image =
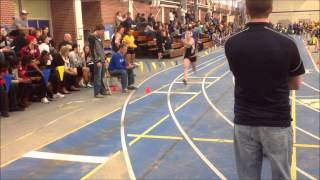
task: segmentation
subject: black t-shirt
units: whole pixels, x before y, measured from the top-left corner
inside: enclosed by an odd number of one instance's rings
[[[289,92],[288,81],[290,77],[304,74],[305,70],[297,47],[295,42],[291,37],[279,33],[272,28],[271,24],[267,23],[249,23],[244,30],[228,39],[225,45],[225,52],[229,63],[230,69],[233,73],[235,78],[235,102],[234,109],[235,117],[234,122],[241,125],[258,126],[289,127],[291,122],[289,98]]]

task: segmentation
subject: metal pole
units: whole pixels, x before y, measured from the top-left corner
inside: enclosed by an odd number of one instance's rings
[[[195,19],[198,20],[199,20],[199,13],[198,0],[194,0],[194,7]]]

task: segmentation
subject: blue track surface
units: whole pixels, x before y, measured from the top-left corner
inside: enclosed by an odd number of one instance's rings
[[[202,92],[202,84],[203,78],[206,74],[209,78],[205,80],[205,90],[210,100],[227,119],[233,120],[233,77],[228,68],[222,49],[218,51],[200,59],[198,63],[199,67],[196,75],[191,75],[199,78],[190,79],[190,83],[186,88],[178,77],[177,83],[172,82],[182,73],[182,67],[178,66],[160,73],[143,83],[140,88],[134,94],[125,112],[125,130],[128,153],[136,178],[157,179],[215,179],[219,178],[197,154],[187,141],[183,139],[181,133],[174,122],[170,113],[167,100],[169,85],[172,84],[170,99],[175,117],[190,138],[211,163],[228,179],[237,179],[232,142],[220,142],[224,140],[232,140],[233,128],[225,119],[210,106]],[[120,133],[120,120],[122,110],[118,110],[71,134],[57,141],[34,151],[66,154],[105,157],[109,157],[122,149]],[[1,179],[79,179],[97,167],[100,163],[88,163],[39,159],[23,157],[1,169]],[[319,148],[313,148],[297,147],[297,166],[304,171],[314,177],[319,177]],[[297,126],[319,138],[319,112],[297,103]],[[311,72],[305,75],[305,83],[319,90],[319,74],[314,68],[301,40],[296,38],[305,67]],[[310,136],[303,132],[297,130],[297,144],[319,144],[319,139]],[[304,85],[297,93],[297,99],[308,96],[319,99],[319,92]],[[267,160],[263,165],[263,179],[271,178],[269,164]],[[144,97],[144,90],[146,86],[151,86],[155,92]],[[144,136],[133,144],[128,144],[144,132]],[[298,172],[297,179],[306,179],[306,176]],[[221,140],[213,142],[207,139]],[[158,88],[163,93],[156,93]],[[197,140],[192,138],[203,138]]]

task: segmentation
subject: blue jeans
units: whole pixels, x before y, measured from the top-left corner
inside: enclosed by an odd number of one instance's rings
[[[235,124],[234,131],[234,143],[236,162],[238,174],[240,180],[257,180],[261,179],[261,172],[263,156],[264,154],[270,162],[272,173],[272,179],[284,179],[288,180],[291,179],[290,173],[292,150],[292,128],[290,127],[285,128],[281,127],[258,127],[239,125]]]
[[[122,90],[127,89],[128,85],[128,75],[127,70],[121,69],[117,70],[115,70],[109,71],[110,75],[113,76],[120,76],[121,80]]]
[[[101,67],[98,67],[97,64],[94,64],[94,95],[98,95],[99,93],[102,94],[106,93],[106,89],[104,84],[103,79],[105,76],[105,66],[103,62],[101,65]]]

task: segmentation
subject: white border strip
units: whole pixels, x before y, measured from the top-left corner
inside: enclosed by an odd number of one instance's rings
[[[44,152],[35,151],[31,151],[22,156],[24,157],[29,158],[44,159],[51,160],[68,161],[75,162],[92,163],[103,163],[109,159],[108,157],[92,156],[79,155],[65,154],[56,153]]]

